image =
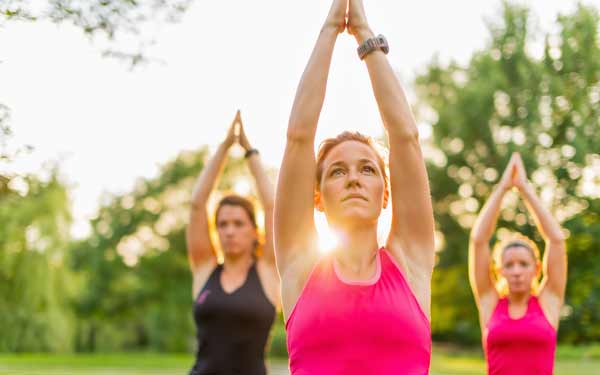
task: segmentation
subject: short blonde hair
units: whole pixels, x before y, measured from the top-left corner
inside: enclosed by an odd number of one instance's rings
[[[508,284],[505,278],[501,276],[499,271],[502,267],[502,257],[505,251],[508,249],[516,247],[522,247],[528,250],[532,256],[536,265],[541,262],[541,258],[539,249],[535,243],[527,237],[519,233],[512,233],[510,236],[496,243],[492,252],[493,262],[491,263],[492,271],[496,279],[496,288],[500,296],[505,296],[509,294]],[[538,275],[532,280],[531,291],[535,296],[539,293],[540,281]]]

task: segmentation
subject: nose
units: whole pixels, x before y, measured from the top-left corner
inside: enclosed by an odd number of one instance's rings
[[[360,187],[359,173],[354,169],[352,169],[348,172],[347,177],[347,186],[348,188],[356,186]]]
[[[231,237],[234,235],[234,227],[232,225],[228,225],[225,227],[225,231],[224,231],[226,236]]]

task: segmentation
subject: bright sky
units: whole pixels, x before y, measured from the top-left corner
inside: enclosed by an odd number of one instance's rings
[[[14,167],[19,171],[39,171],[44,161],[60,159],[62,172],[71,185],[75,218],[81,224],[95,212],[101,192],[121,193],[130,190],[136,178],[154,176],[159,165],[174,157],[181,151],[220,143],[237,108],[241,109],[249,138],[269,166],[278,166],[283,152],[287,122],[296,87],[331,1],[317,0],[289,1],[221,1],[196,1],[181,23],[162,27],[157,34],[157,43],[148,53],[165,61],[129,71],[125,64],[100,57],[100,46],[89,41],[79,30],[67,25],[59,26],[46,23],[9,23],[0,32],[0,101],[11,108],[15,144],[30,144],[36,148],[32,155],[21,158]],[[490,39],[484,22],[499,19],[500,0],[408,1],[364,1],[372,29],[388,38],[391,48],[389,58],[406,87],[437,53],[444,62],[452,58],[465,63],[473,51],[483,47]],[[321,118],[318,140],[346,129],[358,130],[371,135],[381,135],[381,125],[365,67],[356,56],[354,38],[342,34],[336,47],[324,109]],[[574,10],[576,0],[520,0],[532,7],[540,30],[551,30],[557,13]],[[82,235],[83,225],[75,225],[75,234]],[[600,7],[600,0],[584,1]]]

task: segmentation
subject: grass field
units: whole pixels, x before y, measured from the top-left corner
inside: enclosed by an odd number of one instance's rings
[[[189,354],[127,353],[117,353],[113,354],[95,354],[63,355],[41,354],[0,354],[0,375],[26,375],[149,375],[187,374],[193,359]],[[435,349],[432,358],[431,375],[485,375],[485,364],[479,352],[454,351],[443,349]],[[600,374],[600,346],[579,348],[566,347],[558,349],[555,375],[595,375]],[[287,363],[285,359],[273,359],[268,362],[272,375],[287,375]]]

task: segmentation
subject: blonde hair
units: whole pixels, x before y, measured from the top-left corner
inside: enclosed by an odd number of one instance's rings
[[[496,289],[501,297],[503,297],[509,294],[508,284],[505,278],[500,274],[500,270],[502,267],[502,257],[505,251],[508,249],[516,247],[521,247],[527,249],[532,256],[536,265],[541,262],[541,258],[539,249],[535,243],[527,237],[519,233],[513,233],[508,237],[496,243],[492,253],[493,261],[491,264],[492,272],[496,279]],[[531,289],[532,294],[537,295],[539,291],[540,283],[539,276],[537,276],[532,280]]]

